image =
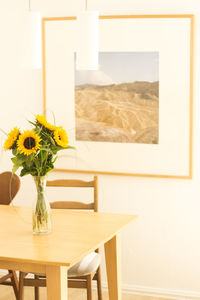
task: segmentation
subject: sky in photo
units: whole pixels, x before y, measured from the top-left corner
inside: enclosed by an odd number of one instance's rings
[[[90,84],[99,85],[103,85],[118,84],[127,82],[142,81],[146,81],[153,82],[159,80],[159,52],[99,52],[99,70],[95,71],[75,71],[75,84],[78,85]]]

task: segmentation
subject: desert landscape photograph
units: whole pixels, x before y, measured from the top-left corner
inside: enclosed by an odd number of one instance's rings
[[[99,52],[99,71],[75,71],[75,107],[76,129],[76,141],[82,141],[109,142],[126,143],[159,144],[159,76],[158,72],[159,66],[159,56],[158,52]]]

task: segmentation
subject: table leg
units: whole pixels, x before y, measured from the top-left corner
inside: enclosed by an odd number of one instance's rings
[[[48,265],[50,266],[46,266],[46,270],[47,290],[47,300],[67,300],[68,298],[67,279],[67,267],[52,266]]]
[[[106,264],[107,274],[108,284],[109,296],[109,300],[121,300],[122,295],[121,294],[121,269],[120,240],[118,235],[116,235],[104,245],[105,251]]]

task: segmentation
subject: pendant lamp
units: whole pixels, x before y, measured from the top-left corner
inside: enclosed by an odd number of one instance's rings
[[[32,11],[31,8],[31,0],[29,0],[29,11],[27,16],[25,32],[24,47],[23,53],[24,53],[23,63],[26,68],[35,69],[41,69],[42,67],[42,42],[41,21],[41,17],[40,12]]]
[[[94,11],[88,10],[87,0],[85,0],[85,10],[80,12],[77,16],[77,38],[76,61],[76,70],[98,70],[98,62],[99,40],[99,15],[98,11]]]

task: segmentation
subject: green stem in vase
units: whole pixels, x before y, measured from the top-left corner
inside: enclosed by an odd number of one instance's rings
[[[37,193],[37,198],[35,207],[33,213],[33,232],[36,233],[46,233],[50,232],[51,223],[50,222],[50,209],[49,204],[45,197],[45,189],[46,181],[44,176],[35,176],[34,179],[36,185]]]

